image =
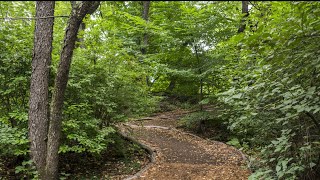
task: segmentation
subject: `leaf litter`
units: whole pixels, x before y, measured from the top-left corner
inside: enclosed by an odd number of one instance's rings
[[[162,180],[166,179],[171,180],[178,180],[182,179],[199,180],[205,179],[206,180],[235,180],[248,179],[251,173],[246,164],[246,159],[242,152],[233,147],[217,141],[207,140],[186,132],[177,129],[179,118],[189,113],[188,111],[182,110],[173,110],[175,111],[161,113],[154,116],[132,121],[121,127],[130,132],[132,137],[145,144],[157,150],[157,161],[145,171],[137,176],[135,177],[138,179],[149,180]]]

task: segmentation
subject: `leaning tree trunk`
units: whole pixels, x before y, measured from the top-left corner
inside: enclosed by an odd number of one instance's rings
[[[34,44],[32,64],[32,70],[30,90],[29,107],[28,117],[29,121],[29,138],[31,143],[30,146],[30,152],[31,158],[36,166],[41,179],[44,179],[45,175],[46,160],[47,142],[47,136],[49,112],[48,95],[49,73],[50,69],[52,48],[53,35],[53,31],[54,17],[53,19],[55,3],[54,1],[36,1],[36,15],[37,19],[35,23],[34,40]]]
[[[83,37],[77,37],[76,44],[75,43],[75,48],[81,47],[79,48],[85,48],[83,41],[84,41]],[[85,24],[86,23],[82,21],[79,27],[79,31],[84,31],[86,26]],[[71,8],[76,8],[77,4],[77,1],[70,1],[71,5]]]
[[[75,47],[75,43],[77,39],[77,34],[81,23],[85,15],[97,9],[101,1],[83,1],[73,8],[67,26],[60,56],[60,60],[57,75],[55,79],[55,83],[51,106],[51,115],[48,136],[47,155],[46,159],[47,165],[46,167],[47,177],[48,180],[53,179],[58,179],[58,153],[60,140],[62,119],[62,113],[64,98],[64,94],[67,86],[68,78],[70,67],[73,51]]]

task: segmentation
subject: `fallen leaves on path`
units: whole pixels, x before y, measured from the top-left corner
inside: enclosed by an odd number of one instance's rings
[[[245,162],[245,158],[239,150],[220,142],[206,140],[196,136],[176,129],[178,119],[182,116],[187,114],[189,112],[178,110],[176,111],[162,113],[155,116],[141,119],[140,120],[131,122],[125,126],[126,131],[131,132],[131,136],[149,146],[157,150],[158,156],[156,163],[154,164],[148,169],[138,176],[138,179],[155,180],[162,180],[166,179],[171,180],[181,179],[185,180],[189,179],[196,180],[211,180],[223,180],[230,179],[235,180],[248,179],[250,172],[246,167]]]

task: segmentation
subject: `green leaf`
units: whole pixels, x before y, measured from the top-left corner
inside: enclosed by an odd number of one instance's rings
[[[242,93],[238,93],[240,94],[236,94],[231,97],[234,99],[240,99],[242,95]]]
[[[312,168],[318,164],[311,162],[309,164],[310,169],[311,168]]]

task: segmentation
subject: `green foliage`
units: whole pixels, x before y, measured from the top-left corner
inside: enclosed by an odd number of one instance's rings
[[[115,142],[113,148],[115,149],[114,153],[116,153],[115,156],[119,157],[125,161],[126,163],[130,163],[130,162],[133,154],[140,156],[138,155],[143,155],[145,152],[145,150],[141,148],[138,144],[135,144],[124,139],[120,136],[118,134],[114,134],[113,139],[114,137]]]
[[[116,131],[112,128],[113,124],[131,117],[139,116],[154,111],[157,98],[153,98],[149,93],[144,78],[145,67],[140,62],[133,52],[138,50],[138,45],[133,41],[128,44],[126,34],[119,30],[124,26],[117,26],[114,21],[106,21],[94,14],[95,19],[85,17],[86,30],[78,33],[84,40],[75,51],[66,94],[63,115],[63,132],[60,153],[75,152],[87,152],[97,154],[107,148],[109,144],[114,142],[112,134]],[[29,150],[27,131],[28,121],[27,117],[32,54],[34,20],[1,20],[0,34],[0,44],[3,48],[0,51],[0,100],[0,144],[0,156],[10,156],[27,155]],[[64,34],[67,18],[55,18],[53,49],[53,60],[51,68],[49,93],[51,97],[54,80]],[[34,17],[35,7],[34,2],[1,2],[0,10],[3,17]],[[70,13],[71,6],[70,2],[56,2],[55,16],[67,15]],[[102,6],[102,11],[110,15],[111,6]],[[127,12],[119,12],[125,18],[131,17]],[[133,17],[134,26],[141,21]],[[110,31],[108,36],[103,35],[107,30]]]
[[[235,138],[233,138],[226,143],[227,144],[233,146],[240,149],[241,147],[241,143],[240,145],[239,139]]]
[[[29,142],[27,138],[27,129],[20,129],[11,127],[5,124],[0,124],[0,152],[1,156],[24,155],[28,154],[28,146]]]
[[[0,51],[0,118],[7,122],[0,122],[12,126],[10,127],[21,126],[25,123],[14,117],[14,114],[19,113],[25,113],[27,108],[29,87],[31,71],[30,66],[31,66],[32,46],[33,34],[24,32],[33,32],[33,23],[25,21],[0,20],[0,46],[2,47]],[[33,2],[22,3],[20,2],[1,2],[0,12],[10,17],[22,16],[34,13],[28,8],[24,11],[20,11],[22,7],[32,7]]]
[[[127,31],[122,32],[125,24],[117,24],[119,19],[131,20],[127,23],[132,23],[137,26],[142,22],[140,17],[133,16],[125,12],[118,11],[116,14],[110,13],[114,8],[120,8],[122,4],[110,4],[106,3],[101,6],[102,13],[106,12],[107,22],[100,16],[92,15],[96,18],[86,18],[85,22],[86,32],[81,31],[80,36],[84,40],[78,43],[78,47],[74,53],[66,94],[66,99],[64,111],[63,131],[64,135],[63,139],[65,144],[60,148],[60,152],[74,151],[79,153],[85,151],[93,153],[98,153],[107,148],[109,143],[114,143],[113,136],[114,130],[112,125],[121,121],[125,121],[128,117],[134,117],[149,113],[155,110],[155,106],[157,99],[152,97],[147,90],[144,73],[145,67],[134,54],[138,49],[138,45],[133,42],[134,40],[127,36]]]
[[[68,106],[68,108],[65,112],[65,118],[63,122],[63,135],[64,133],[63,144],[58,151],[61,153],[65,153],[70,151],[80,153],[86,151],[93,153],[99,153],[106,148],[108,144],[113,142],[109,137],[112,132],[113,134],[114,129],[110,127],[102,127],[99,120],[92,118],[91,114],[90,109],[87,104],[81,104],[77,105],[72,105]]]
[[[255,168],[256,172],[250,178],[255,179],[295,179],[308,176],[316,168],[316,164],[319,154],[319,145],[317,144],[319,136],[319,86],[319,65],[318,36],[313,36],[319,33],[319,4],[306,2],[272,2],[268,3],[257,3],[261,10],[253,9],[250,15],[251,24],[258,23],[256,29],[249,28],[242,34],[237,35],[225,42],[219,45],[219,51],[224,53],[230,52],[224,56],[227,64],[223,65],[226,84],[230,89],[218,94],[220,101],[224,103],[226,110],[220,116],[229,123],[229,129],[236,134],[241,142],[250,144],[254,149],[258,148],[262,152],[258,155],[261,160]]]
[[[35,180],[39,179],[39,175],[34,164],[33,164],[32,160],[28,160],[30,161],[23,161],[21,165],[16,167],[15,169],[15,173],[18,174],[23,174],[23,178]]]
[[[32,46],[33,34],[28,32],[33,32],[34,24],[33,22],[20,20],[19,21],[7,20],[0,20],[0,46],[2,47],[0,51],[0,133],[0,156],[26,155],[28,152],[27,125],[27,115],[29,84],[30,82],[31,70]],[[20,2],[1,2],[0,11],[3,17],[16,17],[27,16],[34,14],[34,10],[30,8],[34,6],[34,2],[28,2],[24,3]],[[23,11],[20,9],[26,9]]]
[[[96,55],[101,53],[101,58],[93,57],[95,62],[91,58],[87,59],[85,55],[92,50],[90,49],[78,49],[75,55],[73,65],[71,71],[67,92],[68,101],[74,103],[88,103],[92,109],[94,117],[102,120],[104,124],[108,124],[122,120],[129,116],[139,115],[153,111],[157,100],[148,94],[144,79],[142,75],[137,72],[143,71],[143,67],[138,64],[133,56],[120,52],[122,48],[114,46],[116,44],[106,44],[106,46],[112,45],[114,47],[106,47],[107,49],[111,48],[113,51],[109,53],[103,52],[102,48],[100,52],[96,52]],[[113,39],[119,43],[123,40]],[[94,39],[88,42],[89,45]],[[116,48],[120,50],[117,52]],[[91,29],[94,31],[97,29]],[[120,55],[114,55],[118,53]]]
[[[316,2],[254,2],[246,21],[246,30],[242,33],[237,33],[241,17],[241,2],[205,2],[201,1],[155,2],[151,3],[148,23],[142,17],[142,6],[140,2],[103,2],[97,12],[85,18],[85,30],[79,32],[77,47],[74,53],[64,105],[62,145],[59,153],[76,152],[86,152],[98,154],[112,143],[116,146],[121,146],[115,137],[113,125],[129,118],[144,115],[157,110],[156,104],[163,98],[152,96],[151,93],[169,96],[171,99],[202,104],[220,103],[219,112],[198,112],[184,118],[181,123],[188,128],[207,132],[210,128],[203,127],[216,127],[228,133],[229,137],[220,138],[229,144],[245,150],[252,155],[250,164],[255,173],[249,179],[288,179],[311,178],[317,175],[313,174],[319,166],[318,161],[320,149],[320,93],[320,55],[319,47],[320,27],[320,5]],[[28,151],[27,128],[27,115],[33,41],[34,21],[23,19],[15,20],[1,19],[0,24],[0,131],[0,156],[11,156],[26,155]],[[66,25],[68,18],[55,18],[53,49],[53,61],[50,74],[50,97]],[[35,15],[34,2],[1,2],[0,9],[1,17],[30,17]],[[69,14],[71,7],[70,2],[57,2],[55,12],[57,16]],[[170,110],[180,104],[161,101],[160,108]],[[31,172],[29,162],[24,162],[23,166],[17,167],[17,172]],[[122,146],[122,155],[135,152]],[[147,46],[142,42],[145,34],[148,38]],[[146,53],[142,53],[141,48],[146,48]]]
[[[219,84],[218,78],[208,72],[212,72],[211,68],[220,61],[217,58],[211,57],[208,53],[215,45],[218,42],[225,39],[233,34],[234,26],[231,25],[235,22],[235,12],[229,11],[235,7],[233,3],[225,2],[219,2],[219,9],[215,3],[191,2],[152,2],[150,20],[154,25],[158,25],[161,29],[150,32],[150,41],[148,46],[152,54],[148,55],[145,60],[152,68],[151,76],[155,79],[151,90],[154,92],[165,92],[169,95],[198,99],[198,95],[200,90],[200,80],[206,88],[203,92],[208,93],[215,87],[210,83]]]
[[[189,115],[188,115],[181,119],[180,123],[186,126],[187,128],[192,129],[199,129],[200,131],[201,125],[204,121],[213,120],[213,118],[211,114],[207,112],[195,112],[197,113],[193,113]]]
[[[213,110],[215,111],[203,111],[191,113],[191,114],[184,117],[179,121],[179,124],[187,129],[199,134],[210,138],[211,139],[219,141],[226,141],[228,140],[228,136],[231,136],[223,119],[219,118],[217,118],[217,110]]]

